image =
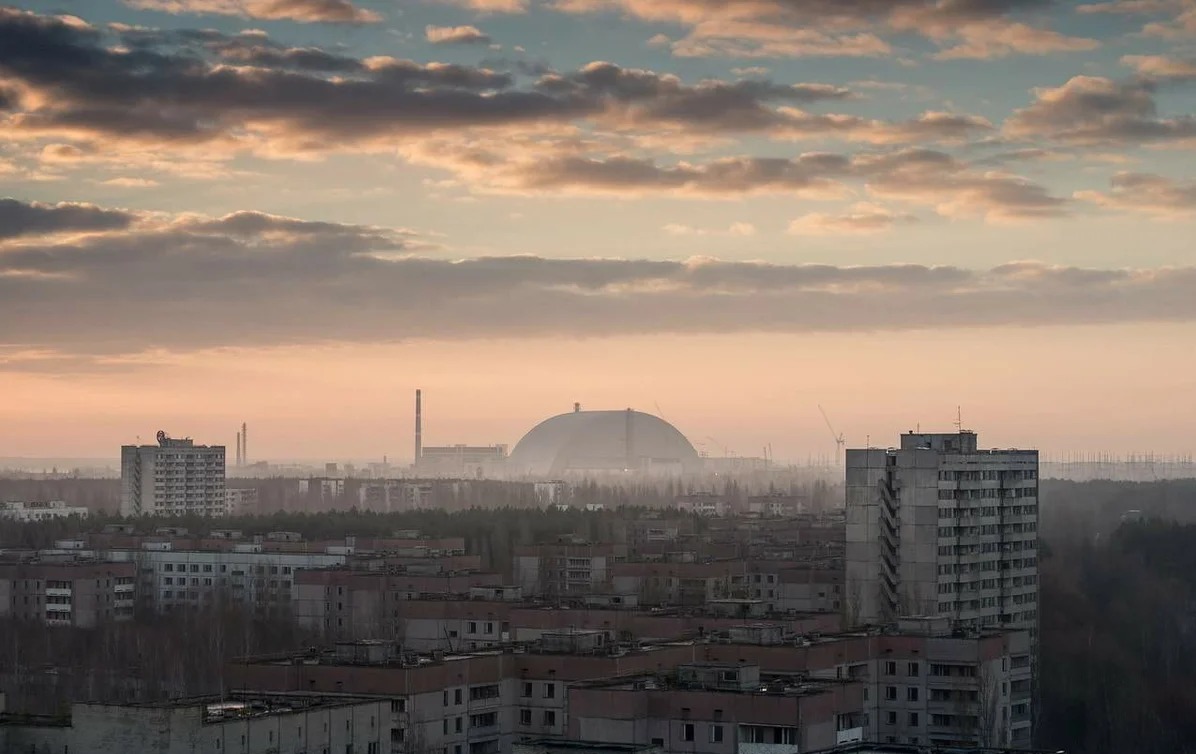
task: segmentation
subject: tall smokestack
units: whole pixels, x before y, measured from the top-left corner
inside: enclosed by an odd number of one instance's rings
[[[247,431],[247,423],[243,423],[241,433],[241,445],[242,449],[241,456],[242,464],[248,466]]]
[[[236,467],[242,467],[242,436],[239,430],[236,434]]]
[[[416,465],[422,460],[422,391],[418,388],[415,393],[415,451],[414,456]]]

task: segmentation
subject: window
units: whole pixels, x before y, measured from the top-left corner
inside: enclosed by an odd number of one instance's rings
[[[715,743],[719,743],[723,741],[723,725],[712,725],[710,728],[710,742]]]
[[[555,685],[550,682],[544,684],[544,698],[555,698]]]
[[[907,669],[907,675],[911,677],[919,677],[919,662],[909,662]]]
[[[896,675],[897,671],[897,665],[895,661],[886,661],[885,666],[885,674],[891,676]]]
[[[526,726],[530,726],[532,723],[532,711],[529,709],[520,709],[520,724]]]
[[[919,713],[915,712],[911,712],[908,716],[908,726],[916,728],[919,724]]]
[[[685,723],[682,727],[682,740],[685,741],[690,742],[694,741],[694,723]]]
[[[885,693],[885,700],[897,700],[897,688],[894,686],[886,686]]]
[[[460,733],[463,729],[463,717],[459,716],[455,718],[455,732]]]
[[[454,704],[458,705],[462,704],[462,690],[459,688],[454,690]]]
[[[449,707],[449,692],[446,688],[442,693],[442,706]]]
[[[907,687],[907,701],[913,702],[917,702],[919,698],[919,691],[918,687]]]
[[[392,713],[404,713],[406,710],[406,699],[391,699],[391,709]]]
[[[449,732],[449,723],[447,718],[442,720],[442,734],[446,736]]]
[[[522,697],[531,697],[533,694],[533,684],[529,682],[524,682],[523,685]]]
[[[551,726],[555,725],[555,711],[551,710],[545,710],[543,714],[543,725],[547,726]]]
[[[890,725],[897,725],[897,713],[894,711],[889,711],[887,714],[887,723]]]

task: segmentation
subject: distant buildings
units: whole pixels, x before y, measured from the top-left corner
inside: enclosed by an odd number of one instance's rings
[[[88,508],[80,506],[69,506],[65,501],[51,501],[47,502],[6,502],[0,503],[0,519],[9,519],[21,522],[30,522],[75,516],[86,518],[89,514]]]
[[[975,433],[964,431],[954,434],[903,434],[900,448],[848,450],[846,474],[846,593],[848,621],[860,623],[884,623],[906,615],[945,615],[964,628],[999,627],[1036,630],[1038,619],[1038,452],[1034,450],[979,450]]]
[[[184,515],[223,516],[227,509],[225,482],[225,447],[195,445],[191,439],[172,439],[160,430],[157,445],[122,446],[122,484],[120,512],[124,516],[151,515]]]
[[[415,470],[420,475],[434,477],[470,478],[493,477],[502,473],[507,457],[508,449],[506,445],[480,446],[471,446],[460,444],[448,446],[424,446],[421,450],[421,456],[417,461]]]

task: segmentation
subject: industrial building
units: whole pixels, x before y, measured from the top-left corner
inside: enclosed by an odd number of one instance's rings
[[[122,445],[121,516],[156,515],[184,515],[223,516],[227,511],[225,455],[225,447],[197,445],[190,439],[172,439],[163,431],[158,431],[156,445]]]
[[[846,472],[846,591],[848,621],[862,623],[883,623],[905,615],[946,615],[963,628],[999,627],[1037,630],[1038,603],[1038,450],[979,450],[975,432],[963,431],[950,434],[903,434],[900,448],[848,450]]]
[[[677,476],[702,471],[702,461],[695,449],[680,431],[659,417],[632,410],[583,411],[578,403],[573,411],[552,417],[535,426],[516,445],[507,462],[509,475],[551,478],[580,474],[636,473]]]
[[[0,503],[0,519],[8,519],[20,522],[33,522],[75,516],[85,519],[89,514],[88,508],[80,506],[69,506],[65,501],[33,502],[10,501]]]

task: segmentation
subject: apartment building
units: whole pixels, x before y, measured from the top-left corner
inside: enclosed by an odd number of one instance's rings
[[[144,542],[141,549],[112,549],[97,552],[110,559],[135,565],[142,600],[148,608],[160,611],[200,606],[224,599],[263,609],[281,609],[290,607],[295,574],[304,569],[320,568],[344,564],[351,553],[345,547],[339,552],[320,551],[298,552],[268,549],[260,542],[214,542],[210,549],[176,549],[172,541]]]
[[[705,656],[712,661],[754,663],[770,671],[807,674],[811,677],[849,679],[864,685],[864,740],[934,747],[965,747],[1028,746],[1032,738],[1031,695],[1033,683],[1032,644],[1029,632],[1022,630],[994,630],[983,633],[964,634],[953,628],[948,617],[902,619],[889,630],[872,629],[835,635],[793,637],[762,626],[731,629],[725,641],[713,640]]]
[[[172,439],[160,430],[157,445],[122,445],[122,487],[120,511],[122,516],[157,515],[190,515],[223,516],[227,507],[225,487],[225,447],[196,445],[191,439]]]
[[[903,615],[948,615],[961,626],[1036,629],[1038,617],[1038,452],[1034,450],[980,450],[975,432],[962,431],[954,434],[902,434],[900,448],[847,450],[846,609],[850,622],[882,623]]]
[[[7,752],[85,752],[89,754],[127,754],[150,751],[162,754],[192,754],[199,751],[233,754],[276,754],[280,752],[379,754],[391,752],[393,715],[388,700],[305,693],[262,693],[237,691],[222,696],[179,700],[156,704],[73,704],[69,714],[61,717],[5,716],[0,708],[0,750]]]
[[[550,596],[579,595],[603,590],[608,581],[611,566],[619,556],[625,555],[624,548],[608,543],[562,542],[563,543],[523,546],[516,548],[514,563],[514,582],[523,588],[525,594]]]
[[[257,488],[230,488],[225,491],[226,502],[224,515],[230,516],[239,515],[254,515],[258,513],[259,497]]]
[[[382,571],[339,568],[302,570],[295,576],[292,597],[293,614],[301,626],[322,632],[326,637],[342,639],[404,636],[407,632],[408,602],[437,598],[469,598],[475,588],[501,587],[503,579],[499,574],[476,571],[431,572],[395,567]],[[489,632],[490,640],[499,640],[498,632]],[[477,640],[461,637],[461,646]],[[446,634],[444,639],[458,638]]]
[[[132,620],[134,614],[136,569],[132,564],[90,561],[55,562],[44,560],[32,560],[23,562],[0,563],[0,616],[39,622],[49,626],[68,626],[82,628],[92,628],[105,623]]]

